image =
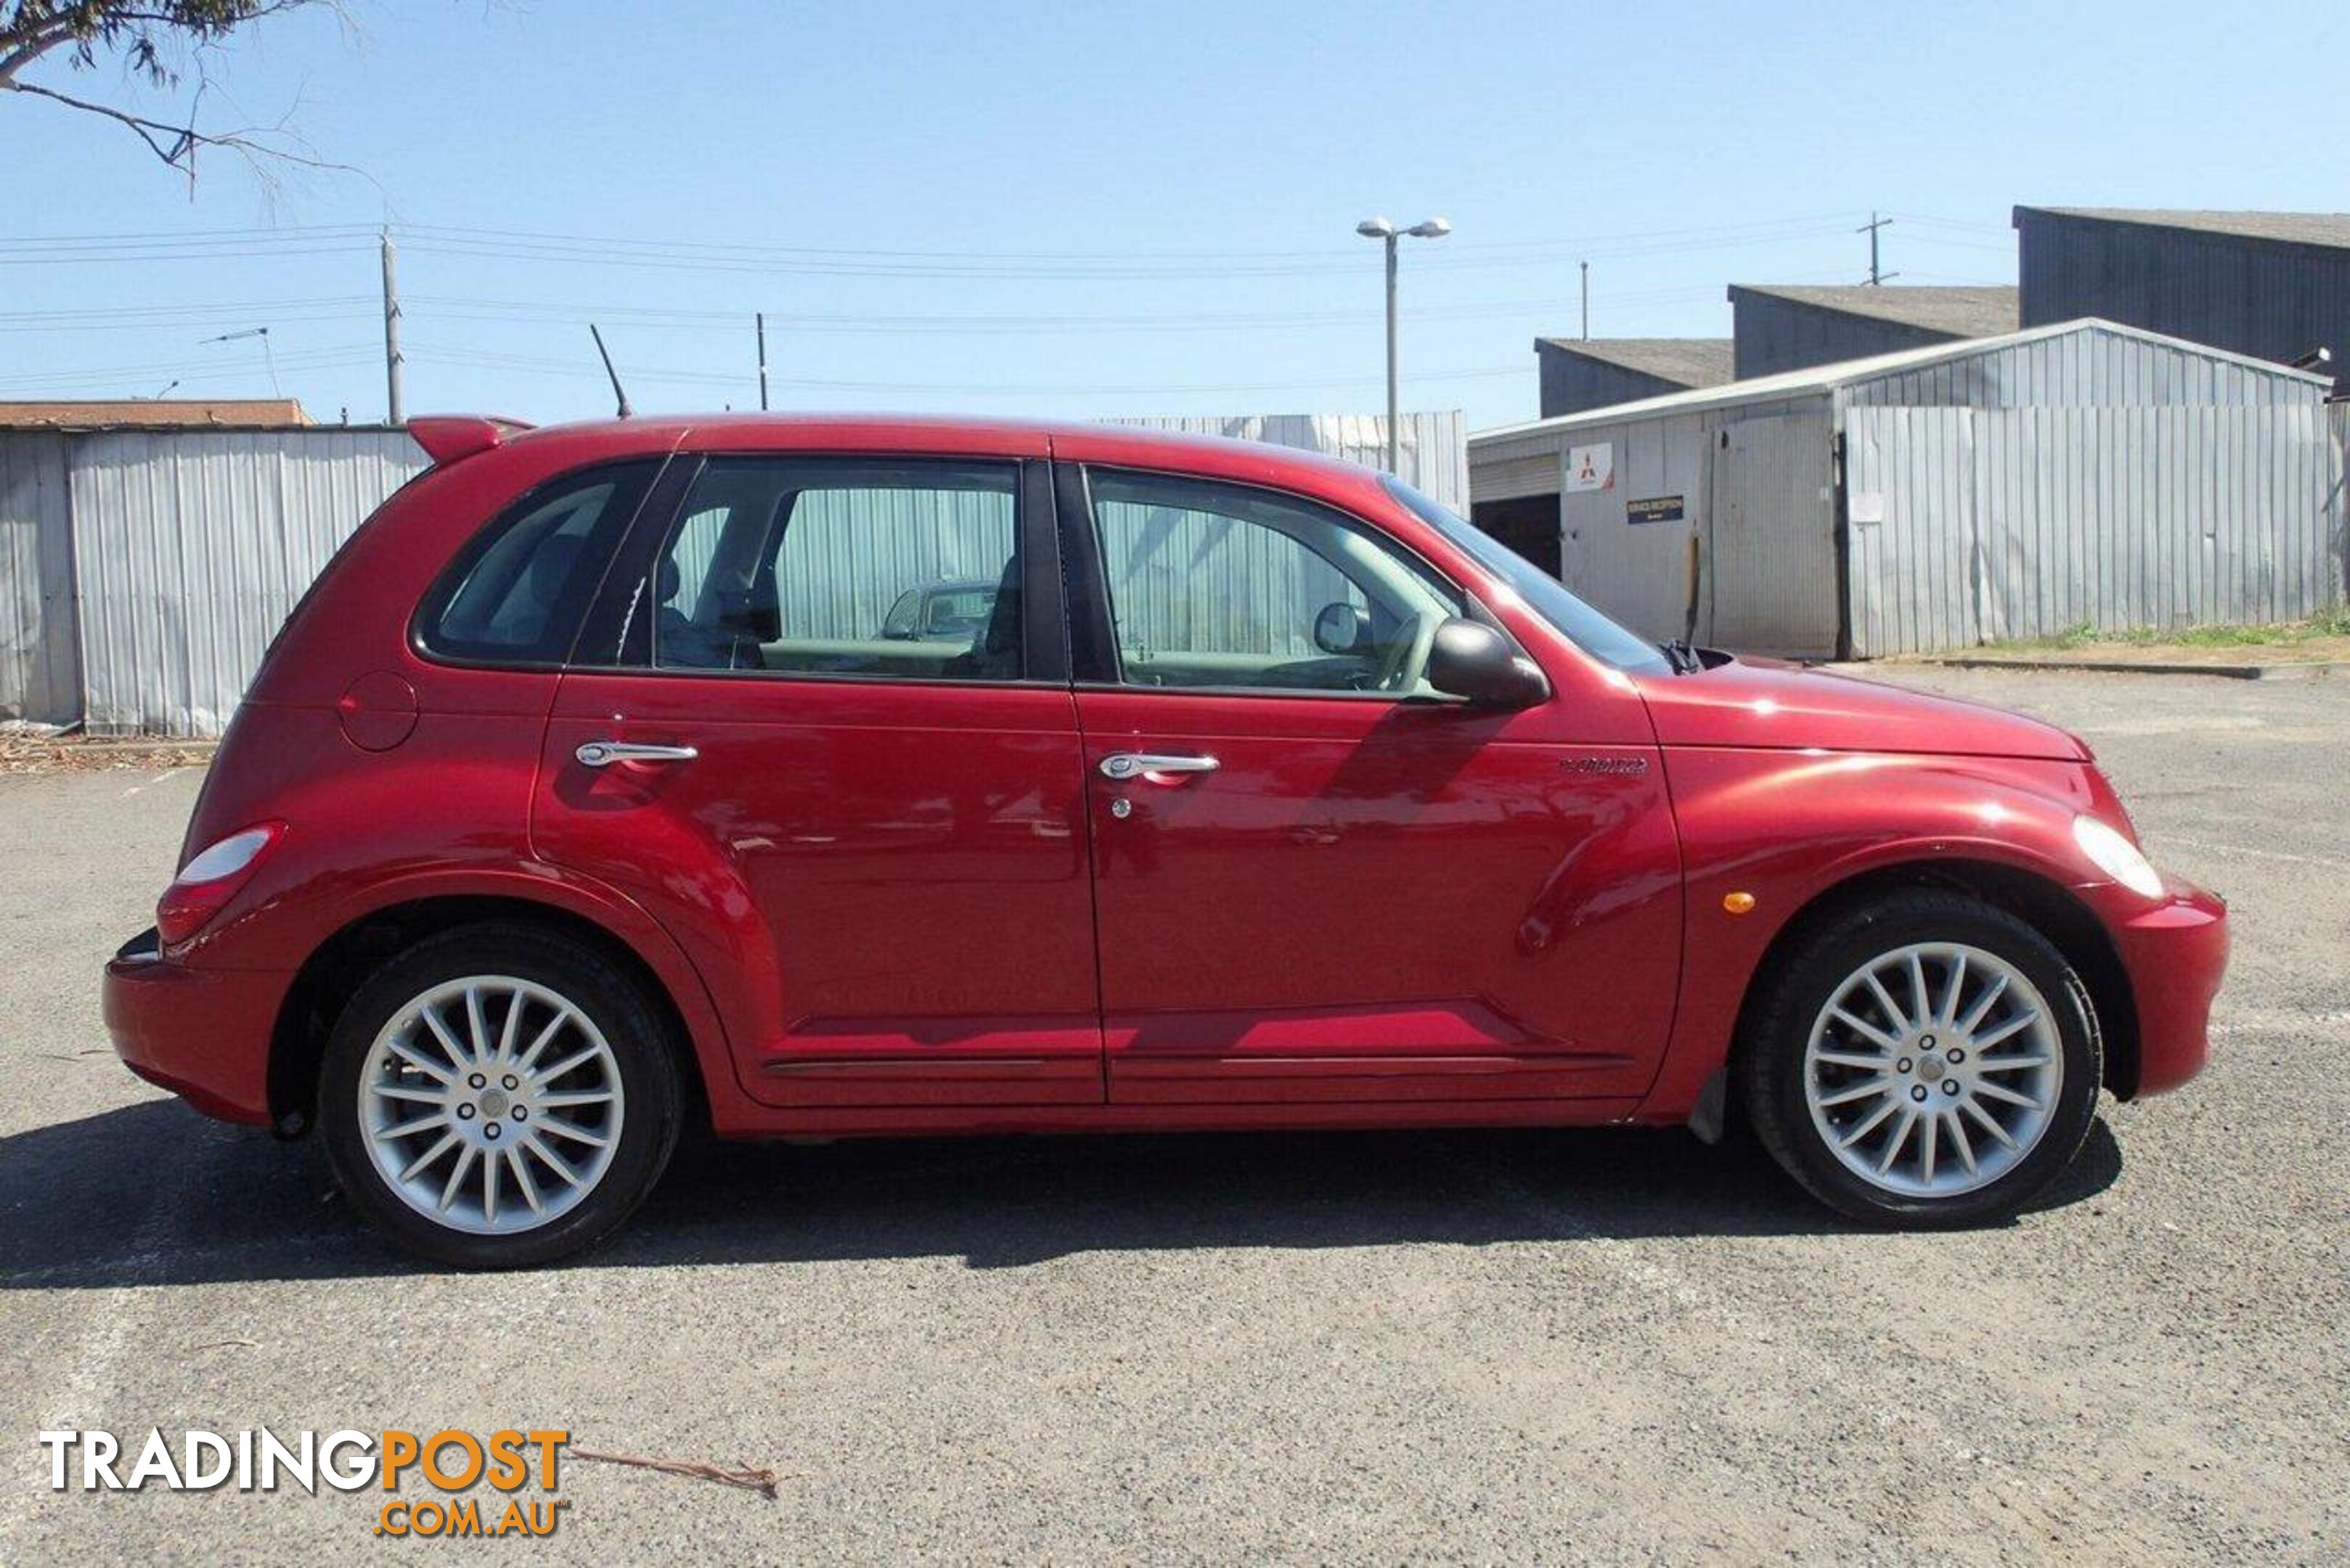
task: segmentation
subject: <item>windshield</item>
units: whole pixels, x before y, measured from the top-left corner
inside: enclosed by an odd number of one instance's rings
[[[1448,508],[1391,476],[1382,476],[1383,483],[1396,499],[1514,590],[1527,606],[1586,651],[1619,670],[1668,674],[1673,668],[1658,647],[1636,636],[1577,597],[1555,579]]]

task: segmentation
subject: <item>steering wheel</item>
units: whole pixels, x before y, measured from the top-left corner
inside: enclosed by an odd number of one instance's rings
[[[1437,618],[1416,614],[1409,626],[1409,637],[1399,637],[1383,660],[1375,689],[1388,693],[1403,694],[1414,690],[1427,666],[1438,624]]]

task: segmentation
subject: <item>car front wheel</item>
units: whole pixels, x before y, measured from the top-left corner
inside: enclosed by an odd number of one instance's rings
[[[1879,1222],[1929,1226],[1975,1222],[2012,1213],[2067,1165],[2088,1131],[2102,1075],[2099,1036],[2085,988],[2052,942],[2019,917],[1960,895],[1918,889],[1846,911],[1800,939],[1757,1012],[1742,1059],[1748,1112],[1765,1147],[1806,1189],[1844,1213]]]
[[[536,1264],[595,1243],[620,1224],[650,1191],[673,1149],[680,1122],[678,1074],[665,1023],[637,986],[558,935],[523,926],[476,926],[430,939],[391,961],[353,995],[330,1037],[322,1078],[321,1127],[343,1188],[363,1212],[400,1244],[436,1262],[466,1269]]]

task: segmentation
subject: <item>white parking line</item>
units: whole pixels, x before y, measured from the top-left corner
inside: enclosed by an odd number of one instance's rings
[[[2199,839],[2162,831],[2156,836],[2160,843],[2179,845],[2217,854],[2236,855],[2340,870],[2350,870],[2350,862],[2324,857],[2314,857]]]

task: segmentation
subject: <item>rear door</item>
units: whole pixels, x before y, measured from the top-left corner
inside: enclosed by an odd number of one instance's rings
[[[821,1107],[1098,1104],[1103,1092],[1081,762],[1067,669],[1049,479],[1043,462],[924,456],[773,453],[702,459],[665,517],[639,528],[560,686],[546,740],[533,833],[545,858],[629,890],[688,948],[719,1006],[746,1093],[773,1106]],[[942,584],[977,613],[952,636],[909,638],[890,622],[899,601]]]

